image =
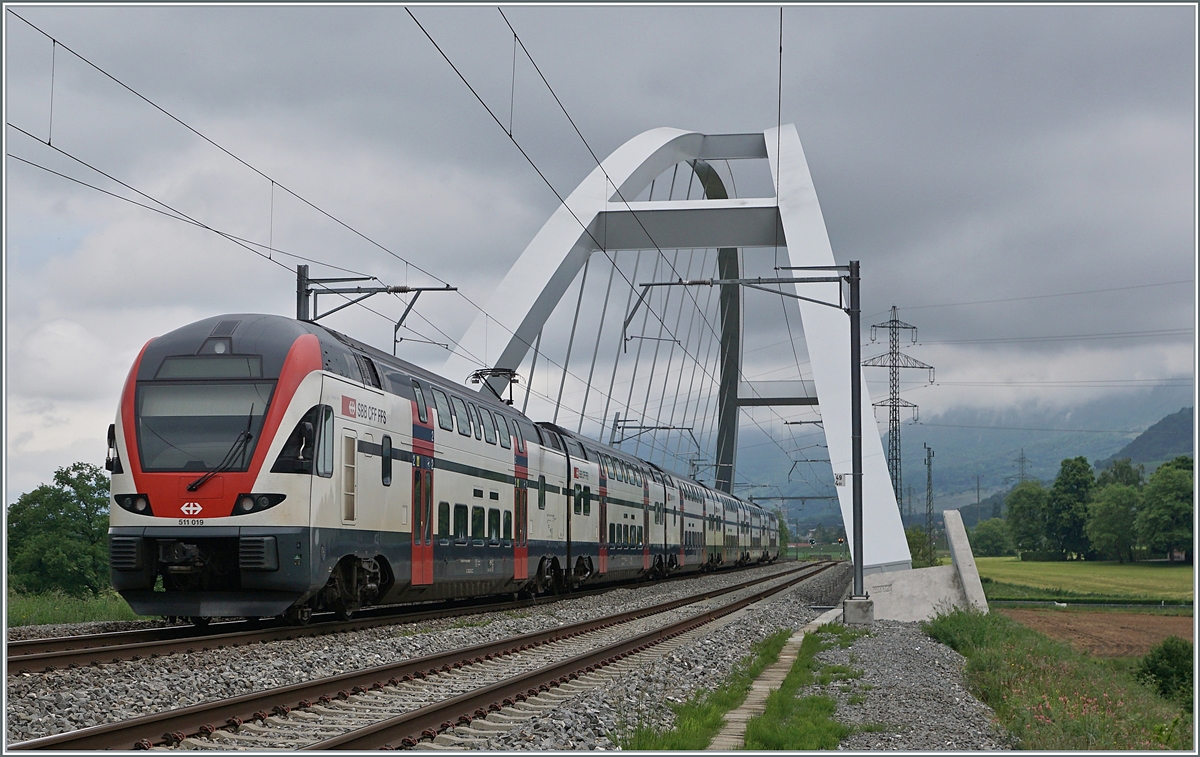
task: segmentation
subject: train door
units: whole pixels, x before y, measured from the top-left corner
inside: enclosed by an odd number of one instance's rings
[[[357,519],[356,502],[358,486],[357,478],[358,462],[357,437],[356,432],[346,428],[343,432],[342,455],[342,503],[341,520],[344,525],[354,525]]]
[[[432,518],[433,476],[433,457],[415,454],[413,461],[412,516],[412,582],[414,586],[433,584],[433,537]]]
[[[599,554],[598,558],[599,566],[599,572],[602,576],[608,572],[608,547],[607,532],[608,528],[607,509],[607,495],[603,477],[601,480],[601,493],[599,497]],[[601,464],[601,469],[603,472],[603,464]]]
[[[650,548],[651,537],[650,518],[650,505],[648,480],[641,476],[643,488],[643,504],[642,508],[643,514],[642,525],[639,529],[639,541],[641,542],[643,559],[643,570],[649,571],[651,565]]]
[[[527,541],[528,529],[528,481],[524,479],[519,479],[514,490],[514,508],[515,531],[513,535],[514,561],[514,580],[526,580],[528,576],[528,545]]]

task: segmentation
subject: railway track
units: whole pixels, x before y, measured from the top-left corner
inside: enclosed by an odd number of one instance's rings
[[[439,603],[431,609],[414,610],[413,606],[372,608],[362,612],[359,618],[341,622],[330,620],[306,626],[295,626],[276,619],[261,621],[246,620],[217,623],[206,627],[178,626],[98,634],[12,641],[7,646],[6,670],[8,674],[82,667],[98,664],[159,657],[170,654],[242,646],[254,643],[316,636],[365,629],[399,623],[423,622],[472,613],[507,611],[543,605],[549,602],[600,594],[627,587],[631,584],[615,584],[599,588],[582,590],[557,596],[517,600],[491,601],[454,601]],[[688,574],[667,579],[668,581],[687,580],[706,574]]]
[[[641,609],[474,646],[197,705],[9,745],[12,750],[43,749],[66,750],[114,748],[123,749],[181,745],[196,748],[255,748],[368,749],[386,745],[411,746],[453,727],[494,728],[505,719],[519,719],[550,704],[556,687],[570,692],[598,677],[605,669],[649,647],[676,639],[690,630],[806,580],[833,565],[800,566],[789,571]],[[739,592],[743,595],[695,614],[686,607]]]

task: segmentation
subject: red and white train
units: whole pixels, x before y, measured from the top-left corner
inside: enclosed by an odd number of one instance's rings
[[[130,371],[109,437],[111,483],[110,560],[112,583],[138,614],[193,617],[282,616],[304,623],[314,611],[332,610],[344,616],[366,606],[526,591],[537,592],[777,558],[777,522],[771,512],[549,423],[534,423],[513,408],[314,323],[267,315],[241,314],[208,318],[147,342]]]

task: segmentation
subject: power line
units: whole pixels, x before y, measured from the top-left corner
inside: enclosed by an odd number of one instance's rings
[[[6,8],[8,12],[56,44],[169,118],[245,167],[359,237],[404,263],[444,284],[449,285],[446,281],[406,259],[297,193],[235,154],[116,77],[104,69],[15,12],[10,8]]]
[[[126,188],[142,197],[167,209],[168,213],[107,191],[13,155],[9,156],[22,162],[131,203],[181,222],[187,223],[216,234],[247,250],[263,259],[291,272],[290,267],[275,259],[269,254],[261,252],[252,246],[263,247],[263,245],[246,241],[203,223],[166,203],[153,197],[57,146],[49,145],[23,129],[11,123],[5,123],[11,128],[74,161]],[[378,311],[361,303],[354,303],[392,323],[393,319]],[[424,335],[410,328],[412,332],[424,338]],[[348,272],[354,272],[344,268],[330,266]],[[313,260],[317,265],[328,265],[322,262]],[[369,277],[378,281],[377,277]],[[339,295],[346,299],[345,295]]]
[[[247,239],[231,233],[214,228],[188,218],[172,214],[152,206],[112,192],[77,178],[67,175],[11,153],[5,153],[8,157],[35,168],[144,209],[163,215],[164,217],[216,233],[226,238],[253,246],[271,250],[276,253],[307,262],[363,277],[370,277],[368,274],[303,256]]]
[[[493,120],[508,136],[510,140],[559,201],[561,206],[566,208],[584,232],[593,242],[598,250],[615,266],[615,262],[605,248],[576,214],[567,204],[562,196],[520,144],[505,128],[502,122],[432,36],[430,32],[422,25],[409,8],[405,8],[406,12],[476,99],[482,105]],[[543,74],[513,28],[504,16],[506,24],[514,34],[526,55],[577,133],[604,174],[609,184],[613,183],[597,157]],[[637,214],[632,212],[627,200],[622,196],[620,189],[616,188],[617,195],[624,203],[652,243],[662,259],[666,261],[666,257],[645,228]],[[645,303],[648,311],[654,314],[672,338],[676,337],[666,326],[662,316],[655,312],[649,303]],[[632,290],[636,285],[618,269],[621,276]],[[690,354],[684,346],[682,352],[699,364],[698,359]],[[705,317],[704,322],[715,335],[715,330]],[[715,379],[705,366],[701,366],[710,379]],[[689,293],[698,309],[700,305],[693,294]],[[665,262],[675,271],[670,261]],[[780,444],[780,450],[786,452]]]

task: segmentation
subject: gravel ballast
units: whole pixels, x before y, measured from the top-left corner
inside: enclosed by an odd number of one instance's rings
[[[9,743],[79,728],[457,648],[661,602],[709,588],[741,582],[751,575],[779,572],[781,565],[569,600],[523,610],[488,613],[421,624],[405,624],[333,635],[70,670],[8,676],[7,728]],[[565,700],[557,707],[483,740],[471,739],[463,747],[492,750],[616,749],[619,736],[640,725],[663,730],[675,720],[670,704],[685,701],[697,691],[718,688],[753,644],[782,628],[798,630],[821,614],[811,607],[839,604],[851,577],[850,565],[839,565],[804,584],[693,632],[686,642],[664,653],[647,650],[628,674]],[[854,733],[840,745],[842,749],[971,750],[1008,748],[987,707],[969,695],[962,680],[962,657],[924,635],[916,625],[882,621],[850,648],[822,651],[820,660],[864,670],[863,677],[832,684],[820,692],[838,699],[837,720],[849,724],[885,725],[886,731]]]

